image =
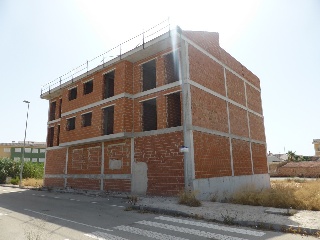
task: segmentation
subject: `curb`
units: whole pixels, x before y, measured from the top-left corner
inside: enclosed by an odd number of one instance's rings
[[[307,228],[291,225],[286,225],[270,223],[261,222],[245,221],[231,221],[227,223],[223,221],[216,219],[205,218],[202,216],[195,214],[191,214],[180,211],[151,207],[139,205],[133,205],[130,207],[134,210],[142,211],[146,211],[155,213],[168,215],[185,217],[204,220],[204,221],[215,222],[217,223],[231,225],[248,227],[257,229],[275,231],[289,233],[301,234],[310,235],[317,235],[320,233],[320,229]]]

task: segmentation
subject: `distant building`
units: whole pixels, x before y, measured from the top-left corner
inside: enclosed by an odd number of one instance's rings
[[[45,158],[46,144],[45,142],[39,142],[27,141],[25,144],[25,148],[24,161],[39,162],[45,162]],[[20,161],[22,159],[23,147],[23,141],[18,141],[20,142],[4,143],[0,143],[0,158],[8,158],[12,159],[16,161]]]
[[[266,155],[266,144],[261,100],[260,79],[219,46],[219,33],[188,31],[176,29],[155,38],[127,52],[121,51],[119,56],[79,75],[65,81],[61,78],[56,82],[51,83],[42,91],[41,98],[49,100],[47,146],[47,155],[45,169],[45,186],[82,188],[106,191],[119,191],[143,194],[166,195],[175,195],[184,188],[190,188],[199,193],[202,198],[209,198],[211,192],[231,193],[243,187],[255,185],[258,189],[270,187]]]
[[[312,145],[313,144],[314,144],[315,156],[320,156],[320,139],[313,139]]]

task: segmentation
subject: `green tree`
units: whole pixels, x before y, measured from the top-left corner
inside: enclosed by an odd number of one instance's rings
[[[288,151],[287,155],[288,157],[288,161],[294,161],[296,159],[296,155],[295,152],[291,151]]]

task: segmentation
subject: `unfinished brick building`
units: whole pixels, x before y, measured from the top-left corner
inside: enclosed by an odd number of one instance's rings
[[[124,53],[117,57],[65,82],[60,80],[57,85],[42,92],[41,98],[49,100],[49,111],[47,145],[45,171],[45,186],[62,187],[108,191],[120,191],[140,194],[173,195],[185,188],[192,189],[199,193],[199,198],[208,198],[213,192],[221,197],[249,185],[261,188],[269,187],[269,179],[266,156],[266,145],[259,79],[223,49],[219,45],[219,33],[187,31],[178,28],[169,31]]]

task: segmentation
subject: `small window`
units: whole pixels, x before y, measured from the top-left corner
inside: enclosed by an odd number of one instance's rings
[[[142,65],[142,73],[143,87],[143,91],[149,90],[155,88],[156,86],[156,60],[152,60]]]
[[[40,149],[40,153],[45,153],[46,150],[44,149]]]
[[[32,153],[38,153],[38,149],[34,148],[32,149]]]
[[[26,162],[30,162],[30,158],[24,158],[25,163]]]
[[[69,92],[69,101],[73,100],[77,98],[77,87],[70,89]]]
[[[143,123],[143,131],[157,130],[157,112],[156,103],[156,99],[152,99],[150,100],[145,101],[142,103],[143,111],[143,117],[142,115]]]
[[[32,158],[32,162],[37,162],[39,160],[36,158]]]
[[[170,94],[166,96],[167,104],[167,126],[168,128],[172,127],[181,126],[181,107],[180,92],[176,93]]]
[[[83,114],[82,117],[82,126],[84,127],[91,126],[92,116],[92,112],[88,112],[90,113]]]
[[[25,153],[31,153],[31,148],[25,148]]]
[[[60,125],[58,125],[57,136],[57,146],[59,146],[60,140]]]
[[[51,101],[50,106],[49,121],[55,120],[56,105],[56,101],[53,102],[52,103]]]
[[[6,153],[10,153],[10,148],[4,148],[4,152]]]
[[[107,135],[115,133],[114,132],[113,127],[114,129],[114,106],[112,106],[103,109],[103,135]]]
[[[113,72],[110,72],[104,75],[104,93],[103,97],[104,99],[114,96],[114,81],[115,71],[111,71]]]
[[[92,80],[85,82],[83,85],[83,94],[85,95],[91,93],[93,90],[93,80]]]
[[[59,106],[59,118],[61,118],[62,108],[62,99],[60,99]]]
[[[45,162],[45,158],[39,158],[39,162]]]
[[[174,52],[168,54],[164,56],[165,74],[165,79],[167,84],[170,83],[174,82],[179,81],[179,53],[178,51],[174,51]]]
[[[66,130],[68,131],[76,129],[75,128],[75,117],[67,119],[67,123]]]
[[[21,152],[21,148],[15,148],[15,152]]]
[[[14,161],[20,161],[21,160],[20,157],[14,157]]]
[[[49,127],[51,128],[48,128],[47,144],[48,147],[53,147],[54,135],[54,127]]]

